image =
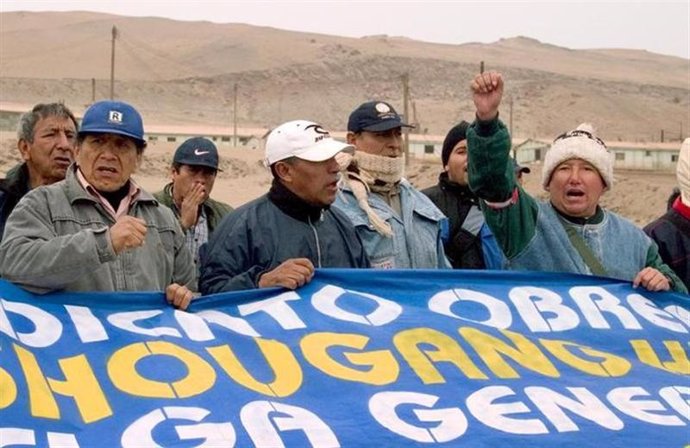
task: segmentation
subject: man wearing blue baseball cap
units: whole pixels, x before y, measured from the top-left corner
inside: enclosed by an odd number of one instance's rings
[[[33,292],[42,293],[59,290],[70,291],[141,291],[164,290],[169,303],[184,310],[191,300],[195,277],[190,251],[184,246],[184,236],[171,210],[158,204],[154,197],[139,187],[131,178],[139,164],[146,144],[141,116],[131,105],[117,101],[102,101],[93,104],[85,113],[78,134],[75,163],[70,166],[63,181],[35,189],[25,196],[9,217],[0,249],[0,276]]]
[[[347,141],[357,149],[349,163],[341,190],[334,204],[350,218],[363,242],[373,267],[390,269],[409,268],[451,268],[444,252],[441,231],[447,220],[442,212],[423,194],[415,188],[403,177],[404,163],[402,148],[402,127],[409,127],[391,105],[382,101],[370,101],[362,104],[351,113],[348,123]]]
[[[155,198],[165,205],[171,208],[179,221],[186,238],[186,244],[193,256],[195,263],[198,267],[198,258],[199,248],[208,241],[210,235],[215,229],[225,215],[233,210],[228,204],[211,199],[210,194],[213,188],[219,167],[219,157],[217,149],[213,142],[203,137],[193,137],[182,143],[177,149],[174,155],[171,170],[172,181],[166,185],[164,189],[154,194]]]

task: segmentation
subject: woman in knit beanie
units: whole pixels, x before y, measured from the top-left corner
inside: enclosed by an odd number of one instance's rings
[[[484,202],[484,215],[508,261],[509,268],[515,270],[548,271],[603,276],[631,282],[633,287],[641,286],[651,291],[673,290],[687,293],[686,287],[675,273],[661,258],[656,244],[636,225],[613,212],[603,209],[599,204],[600,197],[613,186],[613,160],[603,140],[598,137],[593,126],[584,123],[572,130],[558,136],[545,156],[542,175],[542,185],[549,195],[548,200],[537,200],[517,185],[509,157],[511,142],[506,126],[497,118],[503,91],[503,77],[494,71],[475,75],[471,84],[477,119],[467,131],[469,155],[469,180],[471,188]]]

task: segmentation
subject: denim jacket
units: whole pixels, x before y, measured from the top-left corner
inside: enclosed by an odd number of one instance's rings
[[[392,238],[379,234],[370,223],[366,213],[360,208],[350,187],[343,185],[333,205],[343,211],[353,223],[369,257],[373,268],[387,268],[392,269],[413,268],[417,269],[452,268],[445,255],[441,235],[442,224],[446,218],[430,199],[412,186],[407,180],[403,179],[400,183],[400,198],[402,213],[402,218],[377,194],[371,193],[368,198],[368,203],[378,216],[390,224],[394,234]]]
[[[194,289],[195,275],[191,255],[185,246],[182,231],[171,210],[161,205],[148,193],[142,190],[132,203],[128,214],[143,219],[148,227],[144,246],[115,254],[110,241],[109,229],[115,222],[98,201],[86,192],[77,179],[74,164],[69,169],[65,180],[32,190],[21,200],[8,219],[0,249],[0,276],[33,292],[44,293],[56,290],[77,291],[163,291],[170,283],[178,283]]]

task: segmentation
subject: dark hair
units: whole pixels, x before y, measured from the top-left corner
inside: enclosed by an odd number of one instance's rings
[[[466,139],[466,133],[470,125],[469,123],[463,120],[449,130],[443,142],[441,155],[442,161],[442,165],[444,168],[447,164],[453,149],[459,142]]]
[[[35,127],[39,120],[49,117],[54,117],[67,118],[71,120],[75,127],[75,131],[79,129],[79,124],[70,109],[61,102],[51,103],[46,104],[40,103],[34,106],[32,110],[23,114],[20,118],[17,128],[17,136],[18,140],[24,140],[33,144]]]
[[[132,141],[135,145],[137,150],[137,154],[141,155],[146,147],[147,146],[146,142],[142,142],[138,141],[133,138],[123,135],[122,137],[126,138]],[[108,134],[108,132],[101,132],[97,133],[96,132],[92,133],[79,133],[77,137],[77,142],[79,146],[84,142],[85,138],[89,135]],[[118,133],[114,135],[119,135]]]
[[[280,178],[275,167],[278,163],[283,162],[287,163],[288,164],[293,164],[297,159],[297,157],[293,156],[277,161],[270,165],[270,170],[274,179],[278,180]]]
[[[667,200],[667,210],[669,210],[672,208],[675,201],[681,194],[680,188],[678,187],[674,187],[671,194]]]

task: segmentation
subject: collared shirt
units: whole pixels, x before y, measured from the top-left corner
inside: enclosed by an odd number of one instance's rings
[[[185,244],[189,249],[193,257],[194,262],[197,267],[199,266],[199,248],[208,241],[209,233],[207,217],[203,207],[200,207],[200,212],[196,224],[188,229],[185,233]]]
[[[77,177],[79,182],[86,191],[98,200],[107,212],[116,220],[120,217],[127,214],[130,206],[140,192],[140,187],[135,183],[133,179],[129,178],[129,192],[121,201],[117,210],[114,209],[107,199],[103,196],[92,186],[89,183],[84,176],[80,169],[76,170]]]

